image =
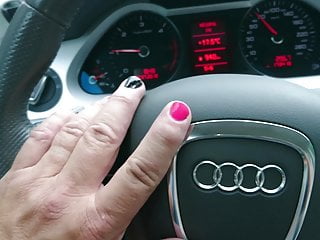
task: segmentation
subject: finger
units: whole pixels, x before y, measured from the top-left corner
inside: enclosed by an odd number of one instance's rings
[[[38,171],[42,177],[48,177],[57,175],[65,165],[70,156],[79,140],[87,129],[91,123],[93,119],[101,109],[103,102],[108,100],[104,99],[104,100],[99,101],[93,105],[88,107],[80,112],[80,113],[75,115],[66,123],[64,125],[56,135],[49,150],[47,152],[35,167],[35,171]]]
[[[71,112],[61,111],[63,112],[58,112],[54,114],[38,126],[32,130],[28,139],[23,145],[14,162],[12,168],[14,170],[30,167],[35,165],[43,156],[47,151],[51,145],[54,138],[57,133],[61,128],[74,114]]]
[[[99,190],[96,196],[96,202],[97,210],[101,215],[110,225],[118,228],[127,226],[165,175],[178,148],[185,138],[190,125],[191,117],[190,109],[184,103],[176,102],[166,106],[149,131],[139,146],[122,167],[117,172],[107,185],[103,188]]]
[[[141,80],[135,77],[131,77],[127,81],[123,82],[119,88],[108,100],[94,119],[90,126],[81,138],[75,148],[61,174],[62,181],[71,183],[73,188],[79,188],[84,191],[87,189],[94,192],[100,186],[102,181],[114,163],[116,153],[123,140],[138,105],[145,93],[145,88]]]

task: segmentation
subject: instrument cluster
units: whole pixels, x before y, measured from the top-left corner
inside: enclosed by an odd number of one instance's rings
[[[165,14],[161,11],[147,10],[135,10],[125,14],[111,25],[97,42],[86,58],[79,72],[79,84],[84,91],[90,94],[99,94],[112,93],[124,79],[132,75],[138,76],[145,82],[147,89],[151,89],[169,81],[173,81],[185,77],[204,74],[232,73],[237,74],[257,74],[283,78],[313,75],[320,75],[320,13],[313,7],[302,1],[273,0],[259,2],[250,8],[246,7],[224,10],[193,13]]]

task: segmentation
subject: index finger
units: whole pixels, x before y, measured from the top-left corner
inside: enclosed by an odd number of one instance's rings
[[[177,150],[185,138],[189,128],[191,120],[191,112],[187,105],[180,102],[175,102],[167,105],[155,122],[137,149],[126,162],[118,171],[106,186],[99,191],[96,196],[96,207],[102,218],[107,221],[109,226],[114,226],[114,228],[126,227],[146,201],[165,175]]]

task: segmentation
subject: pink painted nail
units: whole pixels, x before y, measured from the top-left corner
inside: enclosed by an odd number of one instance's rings
[[[190,114],[190,112],[189,108],[185,103],[179,102],[174,102],[171,107],[170,112],[171,117],[175,120],[178,121],[183,121],[187,119]]]

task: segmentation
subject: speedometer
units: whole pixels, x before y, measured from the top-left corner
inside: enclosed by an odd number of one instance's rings
[[[79,77],[81,87],[87,92],[93,94],[112,93],[119,85],[122,81],[132,75],[139,76],[145,83],[147,90],[156,87],[171,79],[177,68],[179,55],[179,35],[174,25],[166,18],[160,15],[146,11],[138,11],[127,15],[122,18],[111,27],[98,43],[88,57],[83,66]]]
[[[241,31],[241,47],[243,54],[251,66],[262,73],[277,77],[286,77],[313,74],[320,69],[319,46],[319,39],[318,30],[315,22],[317,18],[313,16],[313,10],[305,4],[299,1],[276,0],[261,2],[249,11],[243,23]]]

